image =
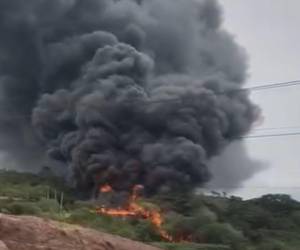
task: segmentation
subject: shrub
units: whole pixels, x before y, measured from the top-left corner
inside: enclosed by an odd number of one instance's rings
[[[5,208],[11,213],[17,215],[27,214],[28,215],[37,215],[41,214],[42,211],[41,210],[35,203],[29,202],[14,202],[10,204]]]
[[[195,227],[197,227],[209,224],[216,222],[217,218],[217,216],[210,210],[206,207],[201,207],[200,209],[193,214],[194,215],[193,219],[193,223]]]
[[[145,242],[158,241],[160,240],[160,238],[159,234],[151,223],[147,221],[140,221],[136,226],[135,228],[137,239]]]
[[[35,204],[41,209],[41,211],[45,212],[49,212],[54,213],[59,212],[60,208],[58,202],[56,200],[50,199],[52,200],[43,199],[39,201]]]
[[[192,217],[183,216],[183,215],[173,212],[167,214],[165,219],[166,219],[164,227],[170,234],[175,236],[179,235],[184,236],[190,235],[198,228],[195,228],[193,222],[194,222],[194,218]]]
[[[269,241],[267,242],[262,244],[256,249],[259,250],[287,250],[287,249],[285,245],[285,244],[279,241]]]
[[[200,233],[207,243],[222,244],[236,244],[239,242],[245,241],[244,240],[243,234],[239,231],[233,228],[230,224],[224,223],[214,223],[205,227],[201,230],[198,232]]]
[[[81,224],[82,223],[86,223],[91,222],[100,217],[90,211],[88,208],[79,208],[77,209],[72,211],[71,215],[69,216],[68,221],[73,223],[77,223]]]

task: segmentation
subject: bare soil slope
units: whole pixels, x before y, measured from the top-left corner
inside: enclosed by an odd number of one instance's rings
[[[70,225],[30,216],[15,216],[0,214],[0,250],[80,250],[158,250],[157,248],[116,236],[77,226]]]

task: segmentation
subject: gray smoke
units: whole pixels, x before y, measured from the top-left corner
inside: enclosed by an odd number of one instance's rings
[[[179,188],[189,190],[210,180],[209,160],[222,152],[227,145],[247,133],[258,114],[258,109],[250,102],[247,91],[240,91],[247,74],[247,58],[243,49],[236,44],[232,36],[223,29],[221,9],[215,0],[52,0],[0,0],[0,49],[1,117],[0,122],[1,148],[15,157],[27,167],[31,159],[41,159],[45,150],[51,158],[65,163],[61,173],[66,173],[80,189],[88,193],[100,185],[109,183],[117,190],[128,190],[135,184],[143,184],[148,193]]]
[[[246,146],[241,142],[234,142],[227,147],[222,153],[222,154],[212,158],[208,165],[211,173],[214,178],[206,185],[207,189],[214,190],[224,191],[229,192],[243,186],[243,182],[251,178],[254,174],[267,169],[268,167],[268,163],[262,161],[250,158],[246,150]]]

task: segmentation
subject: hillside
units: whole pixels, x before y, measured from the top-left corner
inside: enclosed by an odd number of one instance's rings
[[[151,197],[139,197],[134,205],[146,211],[153,211],[161,216],[161,229],[173,238],[170,242],[163,238],[157,227],[147,217],[131,215],[127,216],[114,216],[98,213],[101,202],[97,199],[83,201],[78,199],[78,194],[73,190],[65,186],[63,181],[50,175],[48,177],[4,171],[0,171],[0,210],[2,214],[1,219],[11,224],[8,231],[12,235],[0,231],[0,239],[4,241],[17,236],[19,232],[21,238],[28,233],[36,233],[37,236],[27,236],[23,238],[25,242],[28,238],[34,240],[38,239],[39,234],[49,228],[60,237],[71,239],[78,236],[77,229],[78,225],[99,231],[101,237],[108,234],[116,235],[136,241],[143,242],[169,250],[298,250],[300,245],[300,203],[287,195],[281,194],[270,194],[251,200],[243,200],[238,197],[229,197],[225,194],[219,194],[214,192],[211,196],[199,194],[181,193],[174,193],[162,194]],[[32,223],[38,225],[39,231],[31,230],[28,226]],[[17,217],[13,215],[33,215],[38,217]],[[2,225],[9,225],[0,221],[1,225],[0,230],[8,229]],[[55,229],[62,226],[63,232]],[[15,226],[19,223],[26,226]],[[77,249],[73,247],[62,249]],[[108,196],[113,195],[107,192]]]
[[[12,216],[0,214],[0,250],[39,250],[43,249],[52,250],[60,250],[64,249],[81,250],[83,249],[96,250],[158,250],[157,248],[123,238],[107,234],[97,231],[77,226],[73,226],[66,224],[52,221],[31,216]]]

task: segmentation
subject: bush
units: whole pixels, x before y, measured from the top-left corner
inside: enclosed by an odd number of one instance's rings
[[[128,224],[119,225],[118,223],[113,223],[107,228],[106,229],[107,232],[118,235],[123,237],[132,239],[135,240],[141,240],[143,239],[139,239],[137,235],[136,236],[136,232],[133,227]]]
[[[195,227],[197,227],[213,223],[217,221],[217,216],[210,210],[206,207],[203,207],[201,208],[192,215],[194,215],[193,219],[193,223]]]
[[[210,245],[204,244],[186,243],[165,243],[162,242],[158,243],[154,243],[153,245],[161,249],[172,250],[232,250],[229,246],[221,245]],[[243,250],[247,250],[245,247],[244,249],[240,249]]]
[[[87,208],[79,208],[77,209],[72,211],[71,215],[69,216],[68,221],[74,223],[88,223],[93,221],[97,219],[99,216],[94,213],[93,213]]]
[[[300,210],[295,210],[297,211],[294,211],[291,217],[291,218],[296,225],[299,226],[300,226]]]
[[[161,239],[159,234],[151,223],[147,221],[140,221],[135,228],[136,234],[137,239],[138,239],[145,242],[149,242],[158,241]]]
[[[9,213],[17,215],[27,214],[28,215],[37,215],[41,214],[42,210],[34,203],[30,202],[14,202],[10,204],[6,207],[6,208]]]
[[[257,249],[258,250],[287,250],[287,249],[284,243],[277,241],[270,241],[265,243],[264,243],[260,245]]]
[[[203,240],[204,238],[207,243],[222,244],[236,244],[244,241],[244,237],[242,233],[239,231],[233,228],[230,224],[224,223],[214,223],[207,226],[203,229],[198,232],[202,234]]]
[[[175,237],[179,235],[182,236],[187,236],[192,234],[196,229],[193,223],[194,222],[194,218],[192,217],[183,216],[183,215],[173,212],[172,213],[168,213],[165,218],[165,223],[164,227],[171,235],[175,236]]]
[[[43,199],[39,201],[35,204],[42,210],[40,211],[46,212],[55,213],[59,212],[60,208],[58,203],[57,201],[52,199],[48,200],[47,199]]]

